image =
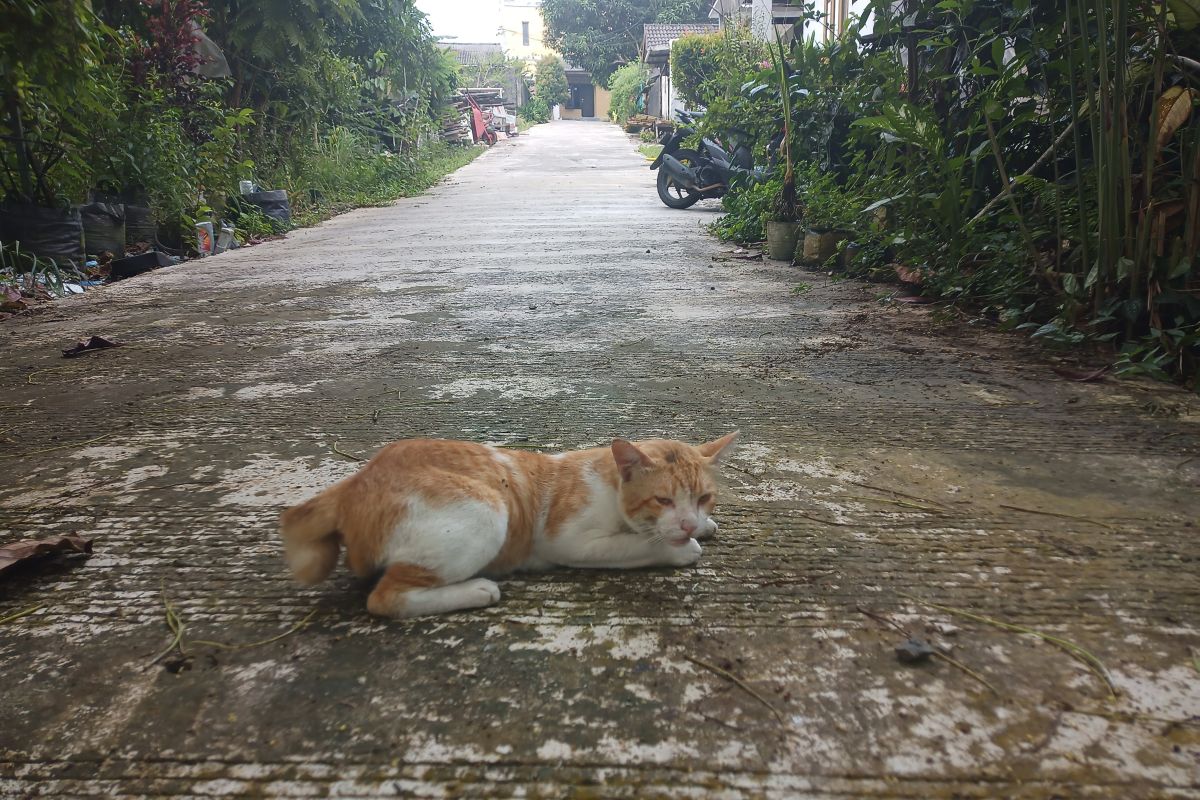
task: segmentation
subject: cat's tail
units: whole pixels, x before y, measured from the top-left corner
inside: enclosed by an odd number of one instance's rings
[[[285,510],[281,516],[280,529],[284,542],[285,558],[296,580],[303,585],[313,585],[319,583],[329,576],[336,566],[339,554],[338,509],[336,486],[303,503]]]

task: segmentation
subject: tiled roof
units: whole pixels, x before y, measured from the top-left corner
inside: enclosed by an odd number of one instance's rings
[[[458,63],[466,65],[476,64],[488,57],[494,55],[503,55],[503,49],[499,43],[469,43],[445,42],[446,47],[454,52]]]
[[[716,23],[686,23],[682,24],[644,24],[644,44],[646,51],[666,48],[670,42],[688,33],[712,33],[720,29]]]

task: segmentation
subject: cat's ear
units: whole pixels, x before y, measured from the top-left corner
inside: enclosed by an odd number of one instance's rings
[[[740,431],[735,431],[716,440],[700,445],[695,449],[712,464],[717,464],[732,451],[733,446],[739,436]]]
[[[627,481],[631,479],[634,470],[638,468],[647,468],[653,465],[652,459],[631,443],[623,439],[613,439],[611,447],[614,458],[623,480]]]

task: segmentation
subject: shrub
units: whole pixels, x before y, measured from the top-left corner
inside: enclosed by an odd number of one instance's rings
[[[722,204],[727,213],[710,225],[709,231],[723,241],[730,241],[744,244],[761,241],[764,237],[764,220],[771,211],[782,188],[782,181],[776,178],[757,184],[752,184],[733,190],[723,198]]]
[[[535,97],[541,100],[549,107],[565,103],[569,98],[569,88],[562,60],[555,56],[549,55],[540,59],[536,65],[534,87]]]
[[[687,34],[673,43],[671,54],[671,75],[676,92],[691,107],[707,107],[723,99],[729,100],[737,96],[741,87],[762,65],[768,54],[766,45],[754,37],[747,26],[731,24],[720,31],[709,34]]]
[[[551,110],[544,100],[539,97],[534,97],[524,105],[517,109],[517,113],[520,118],[532,124],[542,124],[550,121],[551,117]]]
[[[630,62],[617,69],[609,80],[608,87],[612,95],[610,113],[615,121],[622,124],[635,114],[640,113],[644,110],[644,92],[649,72],[640,62]]]

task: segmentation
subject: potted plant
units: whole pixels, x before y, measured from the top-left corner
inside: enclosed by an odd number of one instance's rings
[[[764,215],[764,227],[769,258],[776,260],[791,260],[796,250],[802,227],[801,221],[802,211],[793,194],[789,201],[784,189],[780,191],[773,203],[771,210]]]
[[[854,235],[850,225],[856,214],[856,202],[851,192],[838,185],[834,175],[814,170],[806,175],[805,182],[806,211],[805,220],[806,225],[802,251],[798,251],[797,260],[810,265],[824,265],[841,252],[843,243]]]
[[[96,62],[101,29],[85,0],[73,0],[55,5],[54,14],[41,7],[45,4],[6,4],[0,15],[0,144],[4,154],[0,175],[6,201],[0,209],[0,240],[21,242],[23,250],[62,264],[83,262],[83,225],[78,210],[70,206],[71,195],[87,181],[69,148],[80,132],[74,118],[95,110],[90,105],[90,68]]]
[[[783,184],[764,223],[769,257],[778,260],[792,260],[800,233],[800,223],[802,209],[797,199],[795,172],[791,149],[792,137],[792,117],[791,88],[788,77],[789,73],[784,45],[779,35],[770,51],[773,70],[773,77],[780,95],[783,115],[783,137],[779,147],[784,166]]]

